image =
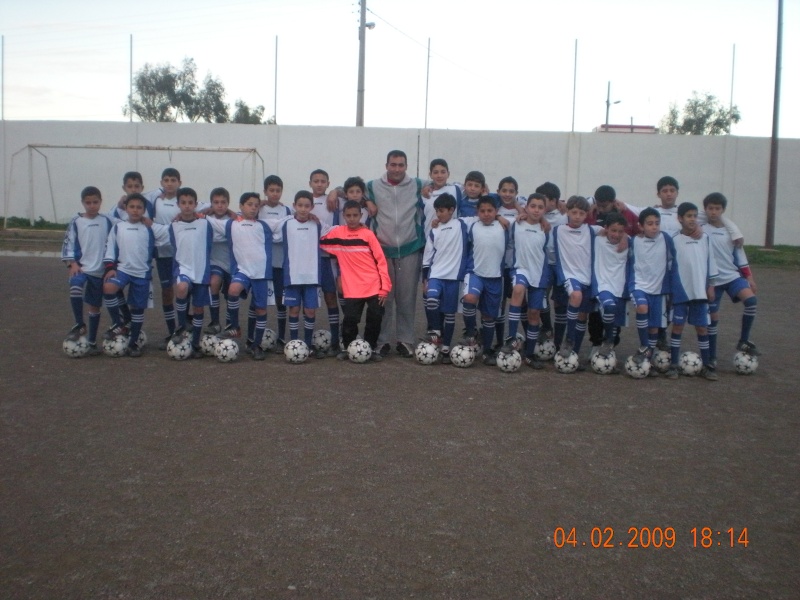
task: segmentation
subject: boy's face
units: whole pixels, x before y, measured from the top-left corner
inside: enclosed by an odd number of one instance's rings
[[[122,188],[126,195],[129,195],[133,193],[142,193],[143,189],[143,185],[142,182],[134,178],[130,178],[125,181]]]
[[[449,170],[442,165],[436,165],[430,172],[430,176],[434,184],[434,187],[438,189],[445,185],[449,177]]]
[[[353,229],[358,229],[361,225],[360,221],[361,217],[361,211],[356,208],[349,208],[344,211],[345,222],[348,228]]]
[[[585,220],[587,215],[587,211],[581,209],[576,207],[567,210],[568,223],[571,227],[575,228],[579,227],[583,224]]]
[[[541,219],[545,211],[545,201],[535,198],[528,202],[525,210],[527,217],[531,220],[537,222]]]
[[[145,208],[144,204],[141,200],[137,199],[127,200],[126,207],[126,211],[128,215],[129,222],[134,223],[140,222],[144,214]]]
[[[313,202],[309,199],[304,197],[300,197],[294,202],[295,218],[299,221],[304,222],[308,220],[313,208]]]
[[[658,191],[657,196],[661,201],[663,208],[671,208],[674,206],[678,196],[678,190],[675,186],[669,185],[665,185]]]
[[[388,179],[393,182],[398,183],[403,181],[406,175],[407,167],[407,163],[405,158],[401,156],[391,156],[386,164],[386,166]]]
[[[282,194],[282,187],[276,184],[271,184],[264,190],[264,194],[267,202],[270,206],[276,206],[280,201]]]
[[[606,234],[608,241],[614,244],[619,244],[625,234],[625,228],[622,224],[618,223],[613,223],[606,228]]]
[[[197,203],[193,196],[186,194],[188,195],[181,195],[178,199],[178,205],[180,212],[181,219],[194,219]]]
[[[716,225],[720,223],[722,215],[725,209],[719,204],[708,204],[705,208],[706,215],[709,223]]]
[[[229,205],[229,201],[222,195],[216,195],[211,198],[212,213],[217,216],[222,216],[226,214],[228,210]]]
[[[309,184],[312,190],[313,195],[316,197],[324,195],[329,185],[329,180],[325,175],[321,174],[316,174],[310,179]]]
[[[240,204],[240,209],[242,216],[246,219],[256,219],[259,211],[260,206],[260,202],[257,198],[249,197],[244,203]]]
[[[658,234],[660,230],[660,217],[653,215],[646,218],[641,226],[643,232],[646,237],[651,238],[655,238]]]
[[[507,206],[515,204],[517,194],[517,190],[513,184],[509,183],[504,183],[498,190],[498,194],[500,197],[503,204]]]
[[[678,219],[682,226],[682,231],[687,234],[693,233],[697,227],[697,210],[688,210],[682,217],[678,215]]]
[[[614,208],[614,200],[609,200],[611,201],[596,202],[596,205],[598,213],[605,214],[612,211]]]
[[[441,207],[435,209],[436,217],[440,223],[446,223],[450,221],[455,211],[455,208],[449,207]]]
[[[479,219],[484,225],[488,225],[496,220],[497,212],[496,208],[492,204],[488,203],[484,203],[479,206],[477,211]]]
[[[173,198],[181,185],[181,181],[177,177],[173,176],[166,176],[161,179],[161,186],[167,198]]]
[[[469,180],[464,183],[464,190],[467,196],[472,199],[478,198],[482,194],[483,190],[483,185],[476,181]]]
[[[89,218],[93,218],[99,214],[100,209],[102,201],[100,197],[95,195],[89,195],[82,200],[82,204],[85,210],[85,216]]]
[[[349,187],[345,192],[346,199],[361,202],[363,199],[363,192],[361,188],[356,185],[352,185],[354,186]]]

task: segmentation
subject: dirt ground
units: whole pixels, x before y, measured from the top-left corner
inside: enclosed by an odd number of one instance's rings
[[[719,383],[691,378],[632,380],[624,376],[562,375],[525,369],[509,376],[483,364],[464,370],[448,366],[425,367],[394,355],[380,364],[356,365],[329,359],[292,367],[276,354],[262,362],[172,361],[151,346],[142,359],[66,358],[60,342],[71,325],[65,271],[56,258],[0,257],[0,334],[4,347],[0,370],[0,598],[36,598],[310,598],[797,598],[800,587],[800,420],[795,298],[800,287],[800,271],[757,270],[760,306],[753,338],[764,351],[759,371],[750,378],[734,375],[731,363],[741,307],[725,303],[721,329]],[[160,308],[146,313],[145,328],[151,341],[164,334]],[[555,530],[575,531],[575,546],[554,543]],[[675,531],[674,547],[652,547],[668,527]],[[623,331],[623,355],[634,351],[635,329]],[[693,332],[683,346],[696,347]],[[746,527],[748,546],[738,543]]]

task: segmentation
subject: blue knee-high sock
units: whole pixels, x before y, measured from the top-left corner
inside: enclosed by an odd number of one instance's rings
[[[259,346],[261,345],[266,328],[267,318],[266,314],[262,315],[256,315],[254,319],[253,346]]]
[[[535,348],[538,341],[539,336],[540,332],[540,324],[530,325],[530,323],[526,329],[526,334],[525,355],[530,356],[534,355]]]
[[[601,313],[602,317],[604,333],[604,342],[609,343],[613,343],[616,331],[615,323],[616,305],[610,306],[605,306],[605,304]]]
[[[647,314],[636,314],[636,325],[639,338],[640,346],[643,347],[649,347],[649,337],[648,326],[649,320]]]
[[[709,360],[715,360],[717,357],[717,346],[718,326],[719,320],[711,320],[708,329],[709,355]]]
[[[289,332],[290,340],[294,340],[298,339],[299,335],[299,315],[297,316],[289,316],[288,318]]]
[[[333,348],[338,348],[340,343],[339,307],[327,308],[327,314],[331,335],[331,343]]]
[[[442,342],[443,346],[447,347],[451,347],[452,339],[454,334],[455,326],[455,313],[451,314],[445,314],[444,316],[443,337]]]
[[[99,326],[100,316],[100,312],[94,313],[89,312],[89,319],[88,336],[87,338],[90,343],[95,343]]]
[[[138,342],[139,337],[144,321],[144,309],[134,308],[130,308],[131,316],[131,326],[129,343],[129,347],[131,347]]]
[[[440,303],[438,298],[428,296],[425,301],[425,308],[428,330],[432,330],[442,332],[442,313],[439,312]]]
[[[741,336],[740,334],[741,341],[749,341],[750,333],[757,311],[757,296],[753,296],[743,301],[744,309],[741,327]]]
[[[493,337],[495,329],[495,320],[482,320],[482,332],[483,351],[486,352],[491,351]]]
[[[304,320],[304,340],[307,346],[310,348],[312,347],[312,343],[315,326],[315,316],[311,316],[305,315]]]
[[[560,347],[567,327],[567,306],[559,306],[554,308],[555,315],[554,338],[554,342],[557,347]]]
[[[528,317],[528,310],[527,303],[523,303],[523,304],[520,308],[521,314],[520,323],[521,321],[522,329],[523,333],[527,332],[529,324]]]
[[[285,339],[286,330],[287,322],[287,310],[285,305],[279,305],[277,308],[277,335],[279,339]]]
[[[257,317],[254,308],[251,303],[248,312],[247,341],[251,342],[254,341]]]
[[[658,332],[654,332],[652,333],[648,333],[648,347],[650,348],[654,348],[657,346],[658,340]]]
[[[118,304],[121,316],[124,322],[126,323],[131,321],[131,312],[126,302],[123,290],[118,290],[117,294]]]
[[[230,296],[226,295],[226,328],[228,325],[232,325],[231,310],[230,304],[231,300]],[[236,299],[237,305],[238,310],[238,304],[239,298]],[[237,323],[236,327],[238,327],[238,316],[237,319]]]
[[[541,324],[540,326],[542,331],[548,331],[553,329],[553,326],[551,318],[550,307],[548,307],[540,311],[540,318]]]
[[[171,336],[175,332],[176,326],[175,318],[176,320],[175,308],[174,304],[162,304],[163,311],[165,322],[167,326],[168,332]],[[131,312],[133,316],[133,309]]]
[[[111,322],[111,326],[114,327],[121,324],[120,321],[120,317],[118,305],[118,300],[115,294],[104,294],[104,301],[110,317]]]
[[[474,335],[477,329],[477,305],[473,303],[463,302],[463,318],[465,327],[468,335]]]
[[[495,336],[498,343],[501,344],[504,342],[505,323],[506,315],[503,311],[495,320]]]
[[[518,306],[510,305],[508,313],[508,336],[512,338],[516,336],[522,314],[522,307]],[[524,332],[527,328],[523,328]]]
[[[566,335],[566,339],[574,342],[578,316],[578,308],[570,306],[567,309],[567,318]]]
[[[576,353],[580,352],[581,345],[585,334],[587,329],[587,320],[577,320],[575,327],[574,348],[573,349]]]
[[[230,297],[229,295],[226,305],[227,306],[228,320],[230,324],[230,329],[236,329],[240,328],[239,321],[240,297]]]
[[[709,338],[708,334],[702,335],[698,333],[697,337],[702,361],[704,366],[708,366],[710,357],[709,354]]]
[[[220,294],[211,294],[211,302],[209,310],[211,323],[219,323],[220,311]]]
[[[83,290],[82,286],[71,284],[69,289],[70,297],[70,303],[76,325],[84,324],[83,311]]]
[[[677,367],[679,363],[681,347],[681,334],[672,332],[670,341],[671,365]]]
[[[199,346],[201,338],[204,319],[204,315],[201,313],[196,313],[193,315],[192,326],[192,345],[195,349]]]
[[[177,318],[177,325],[179,329],[184,330],[186,329],[187,321],[187,307],[188,303],[186,298],[175,298],[175,310]]]

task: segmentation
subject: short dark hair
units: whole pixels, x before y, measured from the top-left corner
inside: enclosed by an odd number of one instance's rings
[[[616,200],[616,191],[612,186],[608,185],[602,185],[596,189],[594,196],[596,202],[599,203],[611,202]]]
[[[479,171],[474,170],[467,173],[465,177],[465,182],[470,181],[476,182],[484,186],[486,185],[485,175]]]
[[[664,176],[659,179],[657,183],[657,193],[664,187],[669,185],[673,186],[677,189],[679,189],[679,185],[677,180],[671,176]]]
[[[197,202],[198,198],[195,190],[189,187],[180,187],[176,193],[176,197],[179,198],[182,196],[190,196]]]
[[[704,209],[709,205],[718,205],[722,206],[724,212],[727,207],[727,198],[723,194],[718,192],[715,192],[708,195],[704,198],[703,203]]]
[[[504,184],[508,183],[512,184],[517,192],[519,189],[519,185],[515,178],[511,176],[506,176],[500,180],[498,186],[498,190],[503,187]]]
[[[241,195],[239,200],[239,204],[242,205],[248,200],[252,198],[254,198],[260,201],[260,197],[258,193],[252,192],[246,192]]]
[[[226,201],[230,202],[230,195],[227,189],[223,187],[217,187],[212,189],[209,196],[209,200],[213,200],[214,196],[223,196],[226,200]]]
[[[573,195],[567,200],[566,207],[568,211],[575,208],[588,212],[590,208],[588,200],[583,196]]]
[[[433,203],[434,209],[439,209],[441,208],[448,209],[452,208],[455,209],[457,205],[455,197],[451,194],[447,193],[443,193],[436,198]]]
[[[401,150],[392,150],[387,153],[386,163],[389,164],[391,157],[402,157],[405,161],[407,165],[408,159],[406,153]]]
[[[100,191],[97,187],[93,186],[86,186],[81,192],[80,196],[82,201],[87,197],[92,196],[96,196],[102,200],[102,196]]]
[[[303,198],[307,199],[311,202],[313,207],[313,196],[311,192],[306,190],[300,190],[295,194],[294,199],[295,204],[299,199]]]
[[[698,207],[694,204],[690,202],[682,202],[678,207],[678,217],[685,217],[686,213],[692,210],[696,212],[698,211]]]
[[[638,221],[640,225],[644,225],[647,218],[653,216],[657,217],[660,224],[661,216],[660,214],[655,208],[649,207],[641,211],[638,217]]]
[[[366,184],[362,178],[357,176],[353,176],[348,178],[344,183],[343,188],[344,192],[353,187],[358,187],[366,197],[367,192],[366,188]]]
[[[284,186],[282,179],[279,176],[275,175],[268,175],[264,180],[264,191],[271,185],[278,185],[282,190]]]
[[[124,204],[127,209],[129,201],[134,200],[141,201],[144,207],[146,207],[148,202],[146,198],[142,194],[138,193],[134,193],[129,195],[125,198]]]
[[[616,211],[611,211],[606,214],[604,227],[607,228],[614,224],[619,224],[626,228],[628,224],[626,218],[620,213]]]
[[[430,163],[429,171],[431,171],[437,166],[443,166],[449,173],[449,168],[448,164],[445,159],[439,158],[435,159],[433,159]]]
[[[174,168],[170,167],[166,168],[162,171],[161,179],[168,177],[174,177],[180,180],[181,178],[179,171]]]
[[[535,192],[535,193],[530,194],[527,199],[526,206],[530,204],[531,200],[539,200],[543,201],[546,205],[547,198],[544,194]]]
[[[329,174],[326,171],[322,169],[314,169],[309,176],[309,180],[310,180],[316,175],[323,175],[327,178],[326,179],[330,180]]]
[[[496,209],[495,199],[488,195],[482,195],[478,200],[476,207],[479,209],[482,205],[489,204]]]
[[[559,201],[561,193],[560,189],[557,185],[549,181],[542,184],[535,189],[535,192],[544,195],[548,200]]]
[[[354,208],[360,211],[361,211],[361,206],[358,201],[352,200],[348,200],[344,203],[342,211],[343,213],[350,209]]]
[[[143,180],[142,176],[139,172],[135,171],[127,171],[123,176],[123,186],[130,180],[135,180],[139,181],[139,183],[143,184]]]

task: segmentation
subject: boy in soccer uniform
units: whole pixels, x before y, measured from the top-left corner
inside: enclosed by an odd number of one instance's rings
[[[465,276],[468,239],[466,222],[454,218],[457,202],[456,198],[447,192],[438,196],[434,202],[438,224],[427,236],[422,265],[422,273],[427,321],[429,325],[427,336],[429,341],[439,346],[441,359],[444,364],[450,364],[449,353],[455,326],[455,317],[458,307],[460,287]]]
[[[191,332],[192,358],[202,358],[204,355],[200,349],[200,337],[202,333],[204,307],[210,305],[211,254],[213,235],[213,229],[208,219],[201,218],[197,213],[197,193],[191,188],[180,188],[176,193],[180,210],[178,219],[169,225],[170,242],[175,251],[173,283],[178,326],[172,337],[173,343],[179,343],[187,332],[187,302],[190,295],[193,314]]]
[[[465,176],[464,189],[464,196],[458,204],[456,213],[458,218],[467,217],[477,217],[479,201],[486,192],[486,180],[484,175],[479,171],[471,171]],[[499,206],[499,201],[490,197],[495,208]]]
[[[117,293],[129,285],[128,304],[131,314],[130,339],[126,354],[131,357],[141,357],[142,351],[137,342],[144,322],[144,310],[147,305],[149,297],[153,254],[157,245],[165,245],[169,243],[168,227],[151,221],[146,216],[147,199],[142,194],[131,194],[125,202],[128,219],[114,224],[108,235],[104,260],[105,270],[103,290],[104,299],[111,318],[112,326],[106,333],[107,339],[112,339],[114,335],[126,333],[125,328],[120,320],[120,313],[117,303]]]
[[[84,211],[73,218],[67,228],[62,249],[61,259],[66,265],[69,271],[69,282],[70,302],[75,320],[75,324],[67,335],[67,339],[76,341],[83,335],[87,335],[89,346],[88,355],[96,355],[102,353],[96,344],[103,294],[104,257],[106,241],[112,226],[111,219],[99,213],[102,200],[101,191],[92,185],[81,190],[81,201]],[[84,302],[89,316],[88,334],[83,315]]]
[[[512,225],[510,236],[510,244],[512,251],[513,279],[514,284],[509,307],[509,335],[500,351],[507,353],[517,349],[516,334],[519,323],[522,319],[523,308],[527,303],[527,321],[524,327],[526,340],[523,352],[526,364],[535,369],[540,369],[544,366],[535,356],[534,352],[540,333],[540,315],[547,303],[547,290],[551,282],[552,272],[550,262],[552,251],[552,240],[549,233],[543,230],[541,222],[546,209],[546,198],[543,194],[535,193],[530,195],[525,209],[524,218]]]
[[[344,310],[344,318],[342,330],[342,339],[345,349],[358,336],[358,325],[366,305],[366,322],[363,339],[373,348],[372,361],[381,361],[383,357],[377,350],[378,337],[380,333],[384,305],[391,289],[391,285],[386,258],[375,234],[361,223],[361,207],[359,203],[351,200],[346,203],[344,209],[345,225],[336,226],[321,238],[320,247],[338,258],[341,275]],[[343,360],[347,359],[347,351],[337,353],[337,359]]]
[[[650,358],[658,341],[659,330],[667,325],[667,302],[670,289],[670,274],[675,253],[673,239],[669,234],[660,230],[660,213],[654,208],[646,208],[640,213],[638,218],[641,234],[631,239],[629,291],[636,307],[636,325],[639,338],[640,347],[633,359],[639,364]]]
[[[216,232],[213,238],[210,259],[210,322],[205,332],[214,335],[221,333],[222,329],[220,322],[220,293],[226,295],[226,306],[227,304],[227,295],[231,277],[230,271],[231,259],[230,249],[224,236]],[[225,222],[230,218],[229,213],[230,195],[226,188],[218,187],[211,191],[209,197],[211,206],[207,215],[208,220],[216,219]],[[225,326],[230,324],[228,318]]]
[[[563,292],[558,292],[555,282],[557,280],[554,263],[551,267],[551,291],[550,296],[554,307],[556,328],[554,332],[549,305],[540,312],[541,326],[540,335],[554,339],[556,346],[560,346],[567,325],[566,310],[566,301],[562,301]],[[560,211],[560,188],[552,182],[545,182],[536,188],[535,193],[544,195],[546,199],[546,211],[544,217],[552,229],[567,222],[566,214]]]
[[[125,211],[124,204],[125,199],[131,194],[143,192],[143,181],[142,176],[139,172],[133,171],[128,171],[123,176],[123,186],[122,184],[123,194],[119,201],[107,215],[114,222],[121,220],[127,220],[127,212]]]
[[[432,221],[437,218],[437,213],[434,205],[436,198],[443,194],[450,194],[455,198],[457,206],[462,202],[463,192],[461,185],[458,183],[449,183],[448,180],[450,175],[448,163],[443,158],[438,158],[431,161],[429,171],[430,183],[423,187],[423,205],[425,234],[426,240],[432,228]]]
[[[686,322],[695,326],[703,365],[702,376],[711,381],[716,381],[718,377],[715,369],[710,363],[708,331],[709,319],[709,302],[713,302],[715,295],[715,282],[718,275],[715,258],[708,235],[704,233],[699,240],[692,236],[700,226],[697,221],[697,208],[693,203],[684,202],[678,208],[678,218],[682,227],[681,231],[673,236],[675,251],[671,276],[671,289],[673,305],[673,320],[670,343],[671,351],[671,365],[666,375],[671,379],[677,379],[682,330]]]
[[[287,319],[287,308],[283,301],[284,291],[284,277],[283,273],[284,255],[284,248],[282,242],[274,242],[272,251],[273,283],[274,296],[277,312],[277,343],[280,350],[285,344],[285,339]],[[264,201],[262,201],[258,216],[259,220],[272,221],[282,220],[292,215],[292,209],[280,202],[283,189],[283,180],[276,175],[270,175],[264,179]]]
[[[496,365],[496,359],[491,345],[495,329],[495,319],[499,312],[503,290],[503,278],[504,259],[508,243],[508,233],[504,227],[508,225],[506,219],[499,220],[494,200],[488,196],[482,196],[477,203],[477,219],[472,219],[468,227],[468,260],[464,282],[463,315],[466,331],[465,343],[475,346],[477,336],[477,310],[481,313],[483,353],[483,362],[488,365]]]
[[[756,285],[743,249],[735,246],[734,241],[722,222],[722,216],[727,206],[727,200],[722,193],[711,193],[702,201],[709,222],[701,228],[709,237],[719,274],[716,283],[714,298],[710,305],[709,347],[710,365],[716,368],[719,309],[723,294],[727,293],[733,302],[742,302],[744,307],[741,323],[741,331],[737,349],[755,356],[761,355],[749,338],[757,310]]]
[[[337,354],[340,343],[339,310],[337,298],[337,292],[333,261],[329,254],[323,252],[321,258],[321,286],[326,307],[329,326],[331,334],[331,347],[329,354],[333,356]],[[327,191],[329,184],[329,176],[327,172],[321,169],[315,169],[310,175],[309,185],[313,195],[314,207],[312,212],[323,226],[333,227],[339,224],[338,209],[329,210]]]

